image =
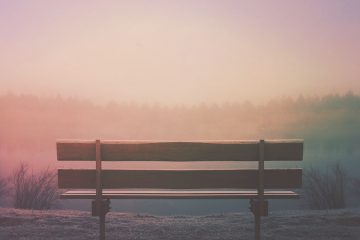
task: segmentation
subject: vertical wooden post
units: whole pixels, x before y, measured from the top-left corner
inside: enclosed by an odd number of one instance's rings
[[[102,208],[102,190],[101,173],[102,169],[101,154],[101,144],[100,140],[96,140],[96,205],[97,211],[99,215],[99,226],[100,224],[99,239],[101,240],[105,240],[105,214]]]
[[[260,240],[261,238],[261,216],[264,205],[264,170],[265,146],[265,142],[264,140],[260,140],[259,145],[259,151],[258,172],[258,207],[256,211],[255,212],[255,240]]]

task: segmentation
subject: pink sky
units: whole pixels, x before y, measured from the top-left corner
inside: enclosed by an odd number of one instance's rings
[[[262,102],[274,97],[338,93],[342,93],[351,90],[356,93],[360,93],[360,71],[358,65],[360,61],[360,1],[355,0],[249,1],[80,1],[52,1],[48,0],[20,1],[0,0],[0,93],[10,91],[17,93],[74,96],[91,99],[95,102],[122,101],[168,104],[191,104],[249,100],[255,102]]]

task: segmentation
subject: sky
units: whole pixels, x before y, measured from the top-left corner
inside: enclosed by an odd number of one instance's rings
[[[287,96],[309,96],[352,91],[360,94],[360,0],[310,0],[236,1],[232,0],[214,1],[187,0],[179,1],[164,0],[140,1],[136,0],[122,1],[65,0],[61,1],[49,0],[0,0],[0,93],[34,94],[41,96],[61,95],[88,99],[98,103],[105,103],[110,101],[169,104],[189,104],[251,101],[257,103],[265,102],[270,99]]]

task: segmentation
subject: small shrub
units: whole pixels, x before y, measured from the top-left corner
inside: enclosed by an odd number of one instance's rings
[[[354,194],[355,195],[360,196],[360,178],[353,177],[351,180],[353,181],[351,181],[352,183],[352,189],[351,189]]]
[[[4,198],[5,195],[7,191],[7,183],[5,179],[1,178],[0,179],[0,199]]]
[[[52,208],[56,206],[58,201],[58,190],[56,184],[56,171],[46,169],[38,173],[34,173],[29,171],[29,167],[25,164],[21,164],[14,172],[10,179],[12,190],[13,199],[13,203],[15,208],[27,209],[48,209]]]
[[[304,189],[306,198],[306,202],[311,209],[332,209],[345,208],[346,204],[346,198],[345,191],[347,176],[345,169],[338,163],[328,168],[324,171],[320,171],[319,169],[311,168],[305,171],[304,178],[305,184]]]

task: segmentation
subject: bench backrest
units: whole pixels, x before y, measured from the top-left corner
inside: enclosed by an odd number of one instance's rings
[[[303,157],[303,140],[246,141],[220,141],[174,142],[134,141],[104,141],[96,143],[96,141],[80,141],[68,140],[57,142],[57,157],[59,161],[174,161],[181,162],[204,161],[254,161],[259,162],[259,169],[185,169],[131,170],[126,169],[110,170],[101,170],[101,187],[106,189],[129,188],[180,189],[203,189],[226,188],[251,189],[259,188],[259,181],[263,182],[263,188],[272,189],[286,189],[300,188],[302,184],[302,169],[297,168],[287,169],[264,169],[263,161],[300,161]],[[81,169],[58,169],[58,182],[59,188],[74,189],[93,189],[97,187],[97,170]]]

